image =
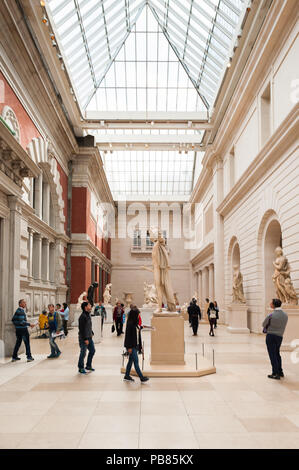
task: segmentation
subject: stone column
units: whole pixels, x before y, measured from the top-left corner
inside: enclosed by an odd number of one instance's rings
[[[42,189],[43,190],[42,195],[42,217],[43,221],[49,225],[50,221],[50,186],[47,182],[43,182]]]
[[[51,283],[54,283],[55,281],[55,243],[50,243],[49,250],[49,279]]]
[[[33,251],[33,276],[35,280],[40,281],[41,281],[42,258],[42,238],[40,234],[36,233],[34,234]]]
[[[95,289],[94,296],[94,302],[97,303],[98,303],[99,299],[99,260],[98,258],[95,258],[95,263],[94,267],[95,273],[95,282],[97,282],[98,283],[98,287]]]
[[[205,303],[205,297],[206,299],[209,295],[209,282],[208,273],[208,269],[206,266],[203,270],[202,278],[203,284],[203,289],[202,293],[203,297],[203,306]]]
[[[33,273],[33,238],[34,232],[32,228],[28,228],[29,241],[28,244],[28,278],[32,279]]]
[[[214,298],[215,294],[214,289],[214,266],[215,265],[211,264],[209,266],[209,297],[210,301],[214,301],[215,300]]]
[[[216,157],[214,160],[213,171],[213,183],[214,205],[214,273],[215,290],[214,295],[217,301],[219,308],[223,310],[224,308],[224,225],[223,218],[216,210],[223,199],[223,163],[221,158]]]
[[[8,196],[8,204],[10,209],[9,224],[9,234],[8,243],[6,248],[8,252],[8,282],[7,284],[8,288],[5,294],[7,297],[7,312],[2,312],[6,317],[4,334],[5,354],[7,356],[11,356],[16,339],[15,334],[15,330],[11,321],[13,315],[18,306],[18,302],[20,299],[20,248],[21,226],[21,207],[19,198],[15,196]]]
[[[193,298],[193,294],[197,293],[197,295],[199,295],[198,292],[198,272],[194,272],[193,275],[193,283],[194,287],[192,292],[191,293],[191,294]]]
[[[42,240],[42,280],[46,282],[49,282],[49,256],[50,244],[48,239],[44,238]]]
[[[34,196],[34,205],[36,213],[36,215],[40,218],[42,218],[42,206],[43,186],[43,178],[42,171],[39,176],[36,179],[34,189],[35,187]]]
[[[199,271],[198,274],[198,291],[199,299],[198,304],[201,309],[202,309],[203,305],[203,297],[202,280],[202,271]]]

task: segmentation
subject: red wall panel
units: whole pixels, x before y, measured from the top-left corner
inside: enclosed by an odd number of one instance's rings
[[[5,105],[6,105],[12,108],[18,120],[20,127],[20,142],[22,147],[26,150],[28,146],[32,139],[40,137],[40,134],[27,113],[21,103],[8,83],[0,71],[0,85],[1,89],[0,104],[0,115]]]

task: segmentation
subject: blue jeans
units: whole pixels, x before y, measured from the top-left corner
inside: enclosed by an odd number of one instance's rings
[[[127,364],[125,376],[128,377],[130,374],[131,368],[133,363],[134,363],[134,367],[140,379],[144,377],[139,367],[138,357],[138,353],[136,348],[132,348],[132,352],[129,356],[129,359]]]
[[[88,354],[86,367],[91,368],[92,366],[92,359],[96,351],[95,350],[94,344],[93,340],[90,338],[88,339],[89,343],[87,346],[84,341],[84,340],[79,339],[80,351],[78,366],[79,369],[84,369],[84,360],[86,355],[87,349],[90,353]]]
[[[49,342],[51,351],[51,355],[54,356],[58,355],[61,351],[60,351],[58,346],[55,341],[56,338],[54,338],[52,337],[52,333],[53,332],[49,331]]]
[[[274,375],[278,375],[283,372],[282,371],[282,365],[280,353],[280,348],[282,341],[282,337],[280,336],[275,335],[271,334],[267,334],[266,337],[266,343],[268,352],[272,367],[272,374]]]
[[[23,328],[25,329],[16,329],[16,336],[17,338],[15,346],[12,357],[14,358],[14,359],[18,357],[18,351],[21,345],[23,339],[25,345],[27,358],[31,358],[30,342],[29,337],[28,328]]]

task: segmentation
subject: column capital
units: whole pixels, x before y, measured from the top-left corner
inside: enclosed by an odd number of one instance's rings
[[[29,227],[27,227],[27,229],[30,235],[33,236],[34,234],[35,233],[33,228]]]
[[[40,233],[36,232],[34,232],[34,238],[35,238],[40,241],[41,241],[43,237],[42,236]]]
[[[42,240],[43,244],[48,245],[49,247],[50,242],[48,238],[44,237],[42,237]]]

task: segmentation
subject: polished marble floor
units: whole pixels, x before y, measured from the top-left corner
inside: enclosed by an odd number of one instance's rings
[[[212,348],[215,353],[216,374],[197,378],[152,378],[147,384],[141,384],[137,378],[134,384],[123,382],[120,372],[122,346],[124,337],[111,334],[111,325],[105,325],[102,341],[96,345],[96,353],[93,364],[96,371],[85,376],[79,375],[76,368],[78,357],[77,332],[74,328],[67,338],[58,343],[63,353],[58,359],[45,359],[49,352],[48,340],[31,338],[32,351],[35,358],[34,363],[27,363],[25,356],[21,355],[22,361],[15,363],[8,362],[0,364],[0,448],[20,449],[59,448],[94,448],[117,449],[126,448],[177,449],[208,448],[235,449],[246,448],[299,449],[299,363],[294,365],[288,352],[282,353],[285,378],[279,381],[269,380],[266,375],[271,372],[263,335],[234,335],[227,333],[224,325],[218,325],[215,338],[208,336],[208,326],[201,324],[197,338],[185,322],[186,353],[195,358],[195,353],[202,354],[204,344],[205,357],[212,361]],[[150,332],[144,330],[145,351],[149,350]]]

